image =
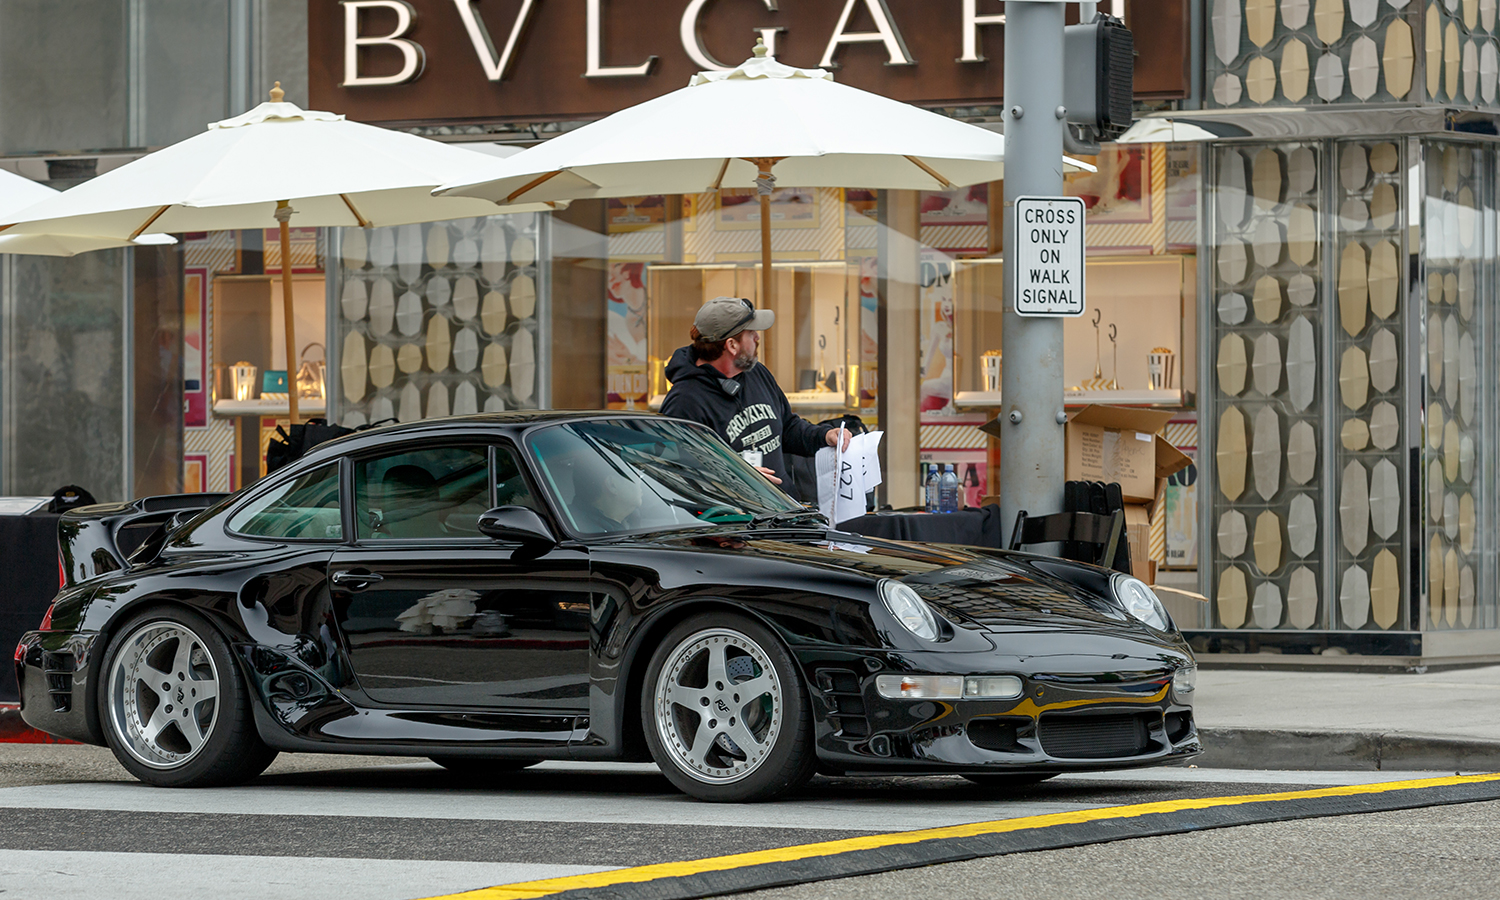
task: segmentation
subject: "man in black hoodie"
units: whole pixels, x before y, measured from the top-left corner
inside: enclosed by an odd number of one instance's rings
[[[720,296],[704,304],[697,313],[691,335],[693,343],[674,352],[664,372],[673,385],[663,401],[662,414],[698,422],[714,429],[727,443],[774,482],[789,490],[789,471],[782,454],[811,456],[824,446],[835,446],[842,436],[843,448],[848,446],[850,432],[827,425],[815,425],[794,414],[785,395],[769,371],[758,360],[760,333],[775,323],[774,311],[756,309],[748,299]]]

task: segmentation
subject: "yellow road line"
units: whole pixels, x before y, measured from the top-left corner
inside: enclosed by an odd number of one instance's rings
[[[873,835],[692,860],[618,869],[602,872],[496,886],[431,898],[427,900],[531,900],[570,890],[618,885],[839,854],[938,839],[970,837],[1113,819],[1128,819],[1155,814],[1266,802],[1367,795],[1395,791],[1500,781],[1500,774],[1484,774],[1357,785],[1279,793],[1176,800],[1066,812],[886,834]]]

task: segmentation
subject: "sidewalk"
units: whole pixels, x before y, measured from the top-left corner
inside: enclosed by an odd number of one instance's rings
[[[1500,771],[1500,665],[1420,674],[1398,674],[1322,671],[1199,669],[1195,714],[1206,750],[1198,765],[1230,768],[1473,771]]]
[[[1500,666],[1420,674],[1380,674],[1328,671],[1200,669],[1195,704],[1196,718],[1207,751],[1196,763],[1206,767],[1303,770],[1359,770],[1500,771]],[[49,740],[22,723],[14,706],[0,705],[0,742]]]

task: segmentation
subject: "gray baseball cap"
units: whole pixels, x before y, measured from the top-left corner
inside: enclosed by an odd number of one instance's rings
[[[695,317],[694,325],[706,341],[724,340],[746,330],[763,331],[774,325],[775,315],[772,310],[757,310],[749,299],[721,296],[708,301],[701,306]]]

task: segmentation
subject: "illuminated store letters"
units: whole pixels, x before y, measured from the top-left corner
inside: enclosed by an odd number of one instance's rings
[[[884,44],[888,55],[887,65],[915,65],[916,61],[912,59],[901,34],[894,24],[885,0],[846,0],[842,13],[818,65],[824,68],[836,67],[833,57],[837,48],[843,44],[879,42]],[[856,6],[861,4],[866,8],[874,20],[876,30],[872,32],[844,32]]]
[[[601,64],[602,52],[602,0],[587,0],[586,13],[586,30],[587,34],[585,78],[642,76],[647,75],[657,59],[655,55],[650,56],[644,63],[636,66],[622,66],[606,67]]]
[[[705,70],[716,71],[726,71],[733,68],[722,63],[712,56],[703,44],[700,23],[700,17],[709,0],[691,0],[687,6],[680,21],[680,39],[685,52],[694,62]],[[775,39],[776,33],[785,29],[781,27],[766,27],[757,29],[766,45],[769,55],[775,56]],[[766,9],[773,12],[778,11],[777,0],[762,0]]]
[[[416,20],[415,9],[406,0],[341,0],[344,10],[345,41],[344,46],[344,76],[342,87],[398,84],[416,80],[421,74],[425,65],[425,54],[421,46],[414,41],[401,37],[410,31]],[[358,53],[361,46],[393,46],[401,52],[404,60],[403,66],[396,74],[387,76],[360,76]],[[390,34],[382,36],[359,36],[361,11],[372,8],[383,8],[395,11],[398,24]]]
[[[976,8],[978,0],[963,0],[962,9],[962,40],[963,52],[957,62],[985,62],[986,58],[978,51],[979,26],[987,25],[1005,25],[1005,13],[978,15]]]
[[[488,29],[473,7],[479,0],[453,0],[488,81],[497,82],[503,80],[510,70],[518,40],[530,21],[536,0],[523,0],[521,8],[511,29],[503,51],[497,56]]]

